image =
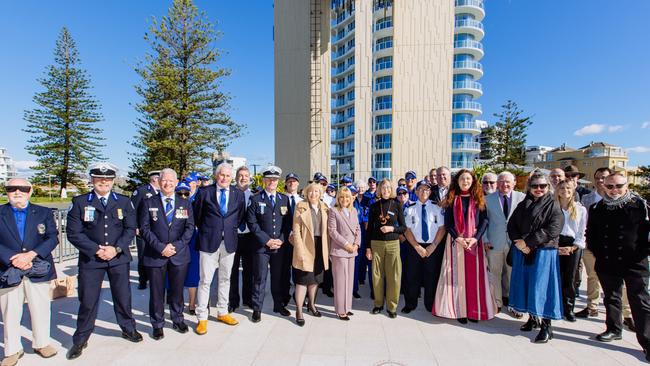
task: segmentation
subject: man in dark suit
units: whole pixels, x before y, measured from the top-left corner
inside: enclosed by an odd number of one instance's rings
[[[148,172],[149,183],[140,186],[132,193],[131,200],[137,213],[140,207],[140,203],[145,199],[147,199],[157,195],[160,189],[159,178],[160,180],[160,171],[157,170]],[[148,280],[143,261],[144,251],[144,241],[139,233],[139,227],[136,231],[136,244],[138,259],[138,278],[139,284],[138,289],[146,289]]]
[[[141,235],[145,242],[144,253],[144,263],[150,283],[149,311],[153,330],[153,339],[158,340],[164,337],[163,327],[165,322],[164,310],[166,279],[169,290],[167,296],[173,328],[181,333],[186,333],[188,328],[184,321],[183,314],[184,301],[183,296],[184,284],[190,259],[188,244],[192,237],[194,230],[194,221],[189,200],[175,195],[175,188],[178,182],[177,174],[173,169],[165,168],[160,172],[160,194],[151,197],[142,201],[138,214]]]
[[[198,244],[200,259],[200,277],[197,298],[197,306],[196,311],[198,322],[196,333],[202,335],[207,333],[208,308],[210,289],[215,270],[218,270],[217,320],[231,326],[237,325],[238,321],[229,314],[228,307],[231,274],[238,242],[238,228],[244,220],[246,205],[244,192],[231,185],[232,177],[232,167],[226,163],[222,163],[215,168],[214,173],[215,184],[200,189],[194,202],[194,215],[196,225],[199,231]]]
[[[29,307],[33,337],[33,350],[45,359],[57,354],[56,350],[51,344],[50,336],[51,302],[49,291],[50,281],[57,277],[51,253],[58,244],[58,232],[51,209],[28,203],[32,193],[31,183],[23,178],[9,179],[5,187],[9,203],[0,206],[0,273],[15,272],[20,273],[17,283],[0,282],[0,307],[4,324],[4,354],[3,365],[15,364],[24,354],[21,342],[21,320],[23,312],[23,304],[27,301]]]
[[[440,202],[444,200],[448,192],[449,186],[451,182],[451,174],[450,169],[444,166],[442,166],[436,169],[436,179],[437,185],[433,186],[431,191],[430,200],[435,204],[440,205]]]
[[[268,269],[270,264],[271,278],[271,291],[274,304],[273,311],[284,316],[292,315],[283,304],[283,296],[282,273],[284,257],[280,249],[284,245],[289,245],[288,238],[291,229],[289,199],[276,191],[279,178],[282,173],[280,168],[271,165],[264,170],[263,175],[264,190],[253,196],[247,212],[247,220],[249,229],[256,239],[256,250],[253,260],[254,271],[253,276],[254,283],[253,294],[253,309],[252,322],[260,322],[261,314],[265,293]]]
[[[252,276],[253,266],[252,262],[254,239],[244,220],[240,225],[238,229],[238,242],[231,273],[228,311],[232,313],[239,307],[240,302],[252,309],[252,294],[253,280]],[[235,178],[236,188],[244,193],[246,208],[250,203],[250,199],[252,193],[249,187],[251,182],[250,171],[246,166],[237,168]],[[240,262],[242,267],[241,280],[241,298],[239,292]]]
[[[78,288],[80,304],[77,321],[77,328],[73,336],[73,345],[68,352],[67,359],[75,359],[81,355],[93,330],[98,310],[102,282],[106,273],[109,280],[116,318],[122,332],[122,337],[133,342],[140,342],[143,336],[136,330],[135,321],[132,313],[131,294],[129,279],[129,265],[132,260],[129,247],[134,237],[137,224],[136,212],[129,197],[112,192],[117,168],[110,163],[98,163],[90,166],[90,175],[93,188],[91,192],[74,197],[67,218],[67,235],[69,242],[79,250],[79,278]]]

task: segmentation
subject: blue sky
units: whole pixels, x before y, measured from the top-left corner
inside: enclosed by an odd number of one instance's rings
[[[564,142],[577,148],[592,141],[604,141],[630,149],[630,165],[650,165],[650,46],[646,39],[650,31],[646,17],[650,12],[650,1],[575,0],[571,1],[486,0],[486,30],[483,87],[483,119],[493,122],[493,115],[507,99],[514,99],[526,113],[534,116],[527,144],[557,146]],[[143,59],[148,47],[142,38],[154,15],[157,19],[165,14],[171,1],[58,1],[13,0],[0,2],[0,28],[3,55],[0,60],[0,122],[6,132],[0,135],[0,146],[6,147],[21,168],[34,159],[24,149],[27,136],[24,132],[23,110],[33,108],[31,99],[40,86],[36,81],[53,61],[52,52],[61,27],[67,26],[76,41],[83,66],[91,77],[94,95],[101,103],[105,121],[101,123],[108,146],[104,154],[124,170],[129,166],[130,141],[135,131],[133,123],[137,116],[132,105],[139,100],[132,87],[140,82],[132,67]],[[224,34],[217,46],[227,52],[220,64],[232,70],[232,74],[224,83],[224,89],[232,95],[231,114],[235,119],[247,125],[247,134],[233,143],[229,149],[234,155],[247,157],[250,162],[264,165],[273,161],[273,9],[271,0],[238,1],[205,0],[195,2]]]

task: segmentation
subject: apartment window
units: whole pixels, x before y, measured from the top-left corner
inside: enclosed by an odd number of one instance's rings
[[[355,64],[355,57],[353,56],[349,58],[348,57],[346,64],[347,65],[346,68],[351,66]]]
[[[351,74],[347,76],[347,83],[351,83],[354,82],[355,78],[355,77],[354,73],[351,73]]]
[[[353,101],[355,98],[355,94],[354,90],[347,92],[347,100],[349,101]]]
[[[388,129],[392,128],[392,115],[379,115],[375,117],[375,121],[374,128],[376,130],[381,130]]]
[[[389,37],[384,37],[377,40],[375,46],[375,51],[377,51],[393,47],[393,37],[391,36],[387,36]]]
[[[391,153],[378,153],[380,154],[375,154],[375,162],[374,166],[376,169],[387,168],[391,168]],[[380,178],[375,175],[376,178],[380,179]]]
[[[347,50],[349,50],[353,48],[354,48],[355,44],[355,39],[354,38],[350,39],[347,43]]]
[[[375,135],[375,149],[390,149],[391,145],[392,135],[388,134],[383,134],[379,135]]]
[[[353,107],[346,109],[346,117],[349,118],[353,117],[355,116],[355,112],[354,107]]]
[[[392,68],[392,63],[393,59],[392,56],[385,56],[387,57],[382,57],[377,59],[375,63],[375,71]]]
[[[387,75],[389,76],[385,76],[377,78],[375,82],[375,91],[381,90],[388,89],[392,88],[392,75]]]
[[[389,17],[382,18],[377,21],[375,25],[375,31],[376,31],[387,28],[392,27],[392,16],[387,16]]]
[[[375,99],[375,110],[379,110],[388,109],[392,108],[392,95],[388,95],[386,96],[380,96],[376,98]]]
[[[347,154],[348,153],[354,152],[354,141],[349,141],[345,143],[346,148],[345,150]]]

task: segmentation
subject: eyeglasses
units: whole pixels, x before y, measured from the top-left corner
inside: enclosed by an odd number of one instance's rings
[[[482,184],[488,184],[492,185],[498,183],[495,181],[483,181]]]
[[[609,184],[605,185],[606,188],[610,190],[615,189],[613,188],[619,189],[623,188],[627,183],[623,183],[625,184]]]
[[[18,190],[21,192],[25,193],[29,193],[31,191],[31,187],[29,186],[6,186],[5,188],[8,193],[12,193],[17,191]]]
[[[530,187],[533,189],[546,189],[548,186],[548,184],[532,184]]]

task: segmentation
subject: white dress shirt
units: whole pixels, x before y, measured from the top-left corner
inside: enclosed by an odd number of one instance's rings
[[[422,203],[419,201],[405,209],[405,219],[407,227],[410,229],[415,239],[419,243],[433,243],[439,227],[444,225],[444,217],[440,206],[433,204],[429,199],[424,203],[426,211],[426,221],[428,225],[429,238],[426,242],[422,240]]]
[[[227,214],[227,210],[229,201],[229,193],[230,187],[227,187],[223,188],[218,185],[216,185],[216,194],[217,204],[220,208],[221,190],[222,189],[224,189],[225,199],[225,210]]]
[[[586,248],[585,247],[585,235],[587,220],[587,210],[581,204],[577,203],[577,214],[575,220],[571,219],[570,214],[567,210],[562,209],[564,216],[564,225],[562,230],[561,235],[573,237],[574,239],[574,243],[572,243],[582,249]]]

